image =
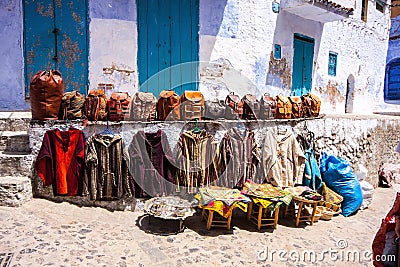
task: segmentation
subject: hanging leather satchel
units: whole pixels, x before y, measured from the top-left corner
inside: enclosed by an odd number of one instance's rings
[[[73,91],[71,92],[67,92],[63,95],[60,107],[59,115],[59,119],[61,120],[65,120],[67,119],[71,120],[78,119],[82,119],[83,115],[83,108],[85,100],[85,97],[77,91]]]
[[[203,94],[199,91],[186,91],[182,94],[181,99],[181,104],[180,108],[181,110],[181,119],[184,120],[201,119],[204,115],[204,98]]]
[[[40,71],[35,74],[32,78],[30,82],[30,96],[32,119],[35,120],[57,120],[64,89],[63,79],[60,72],[56,70],[51,70],[49,71]]]
[[[225,115],[225,111],[226,107],[225,102],[224,100],[220,100],[217,99],[213,100],[205,101],[205,118],[210,119],[223,119]]]
[[[234,120],[232,119],[242,118],[243,110],[243,103],[238,95],[236,95],[232,92],[226,97],[225,102],[226,106],[225,113],[225,118],[227,119]]]
[[[158,120],[164,121],[165,120],[180,120],[180,110],[179,112],[180,99],[179,95],[174,91],[170,90],[165,90],[160,92],[159,98],[157,102],[157,116]]]
[[[276,98],[277,105],[276,118],[281,119],[290,119],[292,115],[292,106],[289,99],[290,98],[280,95],[279,94]]]
[[[157,100],[153,94],[152,93],[142,92],[137,92],[134,96],[132,102],[132,110],[131,114],[133,120],[142,121],[152,121],[156,119],[156,110]]]
[[[321,101],[320,97],[312,93],[307,93],[300,98],[302,98],[302,102],[304,113],[304,117],[317,117],[319,114],[320,113]]]
[[[275,98],[269,95],[269,93],[265,93],[261,98],[260,103],[260,109],[259,118],[262,119],[274,119],[275,117],[277,105],[276,100]]]
[[[126,92],[116,92],[112,93],[110,98],[108,101],[108,110],[109,120],[111,121],[115,121],[130,120],[130,113],[131,109],[132,99],[128,93]]]
[[[85,100],[84,107],[84,114],[88,120],[93,121],[103,120],[107,120],[107,97],[104,91],[105,90],[90,90]]]
[[[243,102],[243,113],[242,118],[248,120],[256,120],[258,115],[260,111],[260,105],[255,95],[250,94],[246,94],[242,99],[241,101]]]
[[[302,118],[303,116],[303,109],[302,100],[300,96],[290,96],[289,99],[291,103],[292,107],[292,118]]]

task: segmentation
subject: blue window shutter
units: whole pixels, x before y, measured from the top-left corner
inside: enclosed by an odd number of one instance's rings
[[[333,52],[329,52],[329,57],[328,70],[328,74],[332,76],[336,76],[337,62],[337,53]]]
[[[281,45],[277,44],[274,44],[274,59],[280,60],[281,58]]]

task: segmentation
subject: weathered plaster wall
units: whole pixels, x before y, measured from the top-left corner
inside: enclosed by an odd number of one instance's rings
[[[0,56],[1,60],[0,69],[0,110],[15,110],[28,109],[29,105],[25,100],[23,68],[23,30],[22,7],[22,1],[8,0],[2,0],[0,3],[0,38],[1,42],[0,49]]]
[[[274,95],[281,93],[287,95],[291,93],[291,83],[293,52],[293,39],[294,33],[304,34],[315,39],[313,75],[313,91],[323,97],[322,113],[344,113],[347,93],[347,80],[350,75],[353,82],[351,91],[348,96],[353,113],[364,114],[369,114],[375,111],[400,110],[397,106],[384,104],[383,99],[383,85],[388,36],[389,13],[384,14],[376,10],[374,1],[369,1],[368,14],[368,23],[361,22],[361,1],[353,2],[353,6],[345,6],[355,8],[354,15],[345,20],[323,23],[313,20],[312,16],[307,19],[282,10],[278,15],[272,12],[271,1],[251,0],[247,1],[229,0],[212,1],[208,0],[200,0],[200,59],[204,61],[230,62],[230,67],[248,79],[247,83],[256,87],[255,92],[259,95],[267,91]],[[206,96],[213,97],[221,95],[214,91],[222,88],[227,91],[225,82],[221,84],[214,76],[207,74],[207,66],[201,73],[203,84],[202,91]],[[328,76],[328,56],[330,51],[338,53],[337,76]],[[272,52],[274,43],[281,45],[282,53],[282,60],[274,60]],[[241,96],[249,92],[247,85],[246,89],[233,90]],[[220,75],[224,76],[224,71],[220,71]],[[286,3],[282,0],[281,5]]]
[[[91,89],[97,88],[98,84],[114,84],[114,91],[126,91],[132,94],[137,91],[138,85],[137,58],[137,34],[136,11],[136,5],[135,0],[124,0],[118,1],[104,0],[98,1],[89,1],[89,15],[90,19],[89,32],[89,80]],[[111,91],[106,93],[110,95]]]

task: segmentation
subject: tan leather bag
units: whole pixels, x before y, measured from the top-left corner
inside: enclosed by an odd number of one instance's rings
[[[201,119],[204,115],[204,98],[203,94],[199,91],[186,91],[182,94],[181,99],[181,107],[180,105],[181,113],[181,119],[184,120]]]
[[[262,119],[274,119],[275,117],[277,105],[276,103],[276,99],[268,94],[269,93],[265,93],[261,99],[260,102],[260,113],[259,118]]]
[[[276,118],[281,119],[290,119],[292,115],[292,106],[290,101],[289,98],[281,95],[277,95],[276,98],[277,105]]]
[[[156,110],[157,100],[155,97],[152,93],[142,92],[137,92],[134,96],[132,102],[132,110],[131,114],[133,120],[144,121],[152,121],[156,119]]]
[[[77,91],[73,91],[71,92],[67,92],[63,95],[60,107],[59,115],[59,119],[61,120],[65,120],[67,119],[71,120],[78,119],[82,119],[83,115],[83,108],[85,100],[85,97]]]
[[[106,120],[107,120],[107,101],[108,103],[107,97],[104,91],[105,90],[90,90],[85,100],[84,107],[84,113],[87,119],[91,121]]]
[[[243,112],[243,103],[238,95],[237,95],[232,92],[226,97],[225,101],[226,107],[225,114],[225,118],[227,119],[234,120],[232,119],[242,118]]]
[[[180,120],[180,110],[179,112],[180,99],[179,95],[177,95],[175,91],[169,90],[165,90],[160,92],[159,98],[157,104],[157,116],[158,120],[164,121],[165,120]]]
[[[108,101],[108,112],[109,120],[111,121],[115,121],[130,120],[130,113],[131,109],[132,99],[128,93],[126,92],[113,92],[111,95],[110,99]]]
[[[32,119],[37,120],[57,120],[64,89],[63,79],[60,72],[56,70],[52,70],[48,71],[40,71],[35,74],[32,78],[30,82],[30,99],[31,105]]]
[[[303,109],[302,100],[300,96],[290,96],[289,99],[291,103],[292,107],[292,118],[302,118],[303,116]]]
[[[320,113],[321,101],[320,97],[312,93],[306,93],[308,94],[302,96],[303,107],[304,111],[304,116],[307,117],[317,117],[319,114]]]

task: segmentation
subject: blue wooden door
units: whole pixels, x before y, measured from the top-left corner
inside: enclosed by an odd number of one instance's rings
[[[292,95],[300,96],[307,93],[307,92],[311,91],[312,81],[312,69],[313,65],[314,45],[314,40],[310,38],[300,35],[295,34],[294,39],[294,51],[293,64],[292,87]]]
[[[199,28],[199,0],[137,0],[138,24],[138,64],[140,91],[152,92],[156,97],[163,90],[174,89],[179,95],[185,90],[197,90],[198,74],[198,62],[199,40],[198,34]]]
[[[47,69],[56,69],[61,72],[64,80],[65,91],[77,90],[86,95],[87,85],[88,62],[87,39],[87,0],[73,0],[69,1],[45,0],[23,0],[24,10],[24,43],[25,65],[26,95],[29,98],[29,83],[31,78],[37,71]]]

